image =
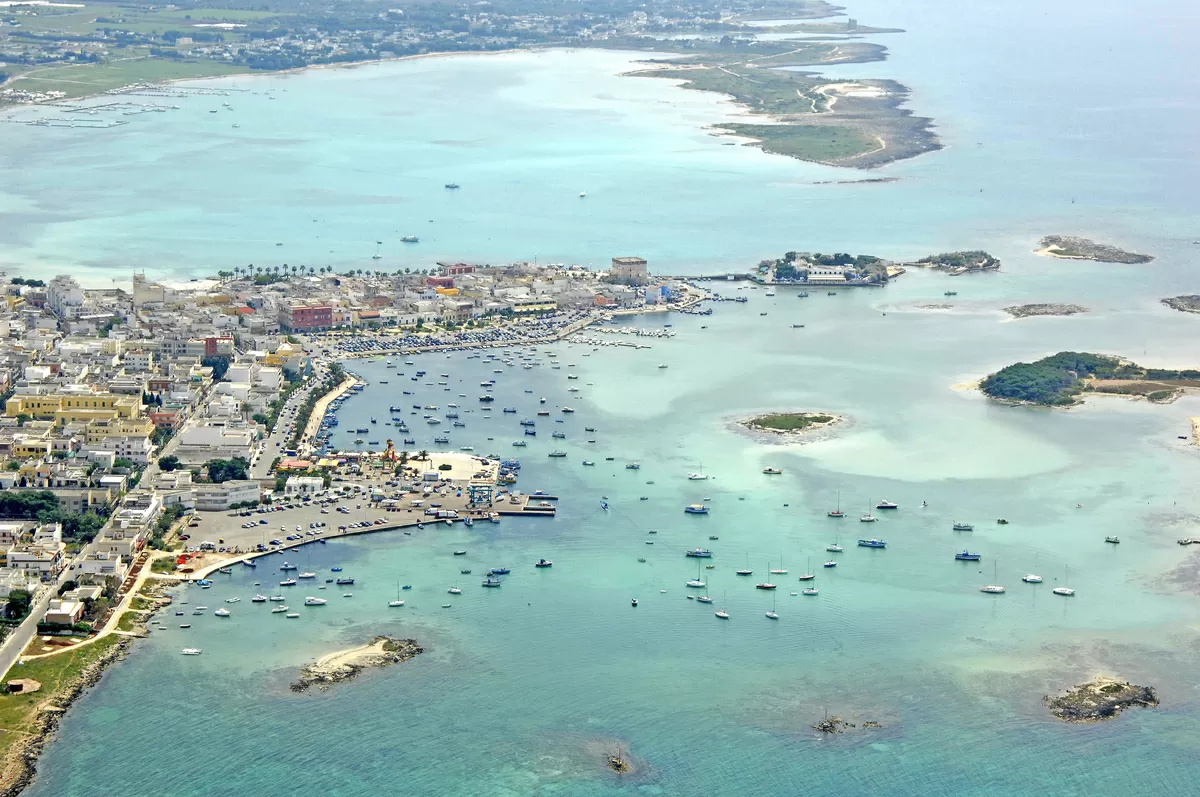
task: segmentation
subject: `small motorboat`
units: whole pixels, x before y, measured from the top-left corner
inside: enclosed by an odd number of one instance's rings
[[[322,606],[328,603],[327,599],[310,596],[305,598],[304,605],[307,606]]]
[[[782,470],[778,468],[772,467],[768,467],[763,469],[762,473],[769,475],[778,475],[782,474]]]
[[[826,568],[831,568],[836,567],[838,563],[833,560],[831,560],[824,563],[823,566]]]
[[[285,606],[279,606],[272,608],[271,613],[286,613],[289,607]]]
[[[227,609],[222,608],[215,611],[213,615],[220,617],[229,617],[232,613]]]
[[[963,531],[968,532],[974,530],[974,526],[972,524],[957,522],[955,522],[952,527],[954,531]]]
[[[300,614],[295,612],[289,612],[284,616],[288,619],[295,619],[300,617]]]
[[[898,504],[885,499],[879,502],[876,507],[877,509],[886,510],[891,510],[898,509]]]
[[[535,563],[535,567],[540,568],[547,568],[551,567],[554,563],[550,560],[544,559],[540,559]]]
[[[1032,574],[1027,574],[1022,578],[1022,582],[1034,584],[1043,583],[1043,579],[1040,575]]]
[[[452,555],[458,556],[462,556],[467,554],[466,550],[459,549],[461,550],[455,550]]]
[[[179,628],[184,629],[192,628],[190,623],[184,623],[179,625]]]
[[[452,587],[447,590],[449,594],[461,594],[462,592],[461,588],[456,587]]]
[[[251,602],[258,603],[267,602],[268,598],[260,594],[256,594],[251,600]]]
[[[202,649],[196,648],[185,648],[181,650],[182,655],[186,655],[193,656],[202,654]]]
[[[1114,535],[1110,535],[1105,537],[1105,543],[1118,544],[1120,543],[1119,537]]]
[[[981,557],[981,554],[969,552],[965,550],[963,552],[955,554],[955,561],[980,561]]]
[[[819,589],[816,587],[809,587],[802,590],[802,594],[806,596],[815,596],[819,594]]]
[[[633,607],[637,607],[639,603],[638,599],[637,598],[633,598],[632,600],[631,598],[631,606]]]

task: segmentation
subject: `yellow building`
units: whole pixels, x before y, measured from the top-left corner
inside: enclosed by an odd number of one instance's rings
[[[96,420],[127,418],[137,418],[142,408],[140,397],[107,393],[75,393],[67,394],[58,393],[46,395],[15,395],[5,403],[5,416],[16,417],[24,414],[36,419],[54,420],[58,425],[76,421],[89,422]]]
[[[98,443],[109,437],[146,437],[153,433],[154,427],[153,422],[147,418],[119,418],[110,420],[96,420],[87,425],[85,433],[87,444]]]

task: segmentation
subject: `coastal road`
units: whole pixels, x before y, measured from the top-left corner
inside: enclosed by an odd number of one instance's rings
[[[65,568],[53,586],[46,585],[38,599],[34,603],[27,618],[8,635],[0,647],[0,684],[6,679],[8,672],[24,651],[36,634],[38,623],[44,615],[50,601],[56,597],[58,590],[70,577],[74,565],[81,560],[75,559]]]

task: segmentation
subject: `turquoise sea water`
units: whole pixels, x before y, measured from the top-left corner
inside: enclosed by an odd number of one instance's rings
[[[1198,771],[1195,554],[1174,541],[1197,533],[1199,455],[1183,441],[1200,398],[1159,406],[1103,397],[1066,412],[1005,408],[953,387],[1011,362],[1067,348],[1122,353],[1148,364],[1195,365],[1197,318],[1161,307],[1159,297],[1197,291],[1191,127],[1199,120],[1193,53],[1179,32],[1196,12],[1169,2],[1044,6],[1023,0],[984,10],[951,3],[855,3],[861,22],[906,27],[886,63],[838,68],[848,76],[894,76],[914,87],[914,110],[936,117],[949,149],[871,174],[903,178],[887,185],[812,185],[859,175],[722,146],[698,128],[721,103],[656,82],[612,77],[625,56],[591,52],[439,59],[233,81],[258,93],[231,99],[242,128],[211,129],[208,98],[108,133],[6,126],[0,165],[0,239],[7,264],[64,265],[100,281],[137,267],[177,275],[278,256],[364,258],[382,230],[422,228],[420,250],[388,249],[389,262],[427,266],[435,256],[595,261],[633,250],[676,272],[739,266],[786,249],[850,249],[904,255],[978,244],[1005,260],[1001,274],[959,278],[912,272],[880,291],[765,297],[716,307],[713,317],[645,317],[635,323],[679,331],[645,351],[555,344],[563,369],[493,372],[483,361],[430,355],[401,370],[451,374],[451,391],[406,381],[374,360],[352,366],[376,383],[343,412],[385,418],[388,405],[458,402],[471,410],[452,442],[522,459],[521,487],[560,494],[560,515],[333,542],[306,551],[305,567],[341,566],[358,579],[353,596],[287,621],[245,601],[271,573],[237,571],[216,589],[179,592],[192,605],[242,595],[232,618],[199,617],[141,643],[72,709],[40,764],[35,797],[153,794],[256,797],[279,794],[596,795],[641,794],[1117,795],[1194,793]],[[416,637],[428,653],[323,694],[293,695],[286,686],[304,661],[382,632]],[[1164,704],[1097,726],[1066,726],[1047,716],[1039,698],[1101,672],[1157,686]],[[803,446],[781,446],[736,432],[732,420],[762,410],[793,408],[844,413],[847,426]],[[1066,263],[1030,255],[1038,236],[1083,233],[1160,256],[1148,267]],[[732,619],[683,597],[696,566],[682,551],[702,544],[715,550],[709,590]],[[1072,301],[1091,308],[1084,316],[1009,321],[999,308],[1029,301]],[[527,449],[511,448],[536,395],[578,412],[543,420]],[[824,711],[885,726],[826,738],[808,728]],[[638,775],[606,773],[601,754],[619,743],[642,764]],[[773,598],[752,586],[782,556],[777,623],[763,617]],[[501,590],[481,590],[477,573],[497,564],[514,569]],[[478,382],[496,377],[498,401],[488,421],[478,409]],[[902,504],[871,527],[856,518],[882,497]],[[792,597],[811,557],[821,595]],[[818,567],[838,532],[846,550],[832,572]],[[414,586],[403,609],[387,609],[398,579]],[[859,534],[888,539],[886,552],[855,548]],[[684,516],[683,505],[710,498],[710,517]],[[980,566],[952,561],[965,546],[985,554]],[[994,567],[1007,595],[983,596]],[[1071,600],[1049,594],[1070,570]],[[826,519],[839,494],[848,520]],[[977,524],[969,536],[950,531],[956,519]],[[1031,570],[1047,580],[1036,588],[1018,580]],[[712,480],[687,481],[702,466]]]

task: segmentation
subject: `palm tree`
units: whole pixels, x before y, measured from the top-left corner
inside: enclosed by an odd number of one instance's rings
[[[409,459],[409,455],[406,449],[400,452],[398,460],[400,465],[406,465]]]
[[[315,272],[315,271],[314,267],[310,266],[308,268],[308,272],[309,276],[313,276]]]
[[[417,459],[419,461],[426,461],[429,459],[427,450],[421,450]]]

